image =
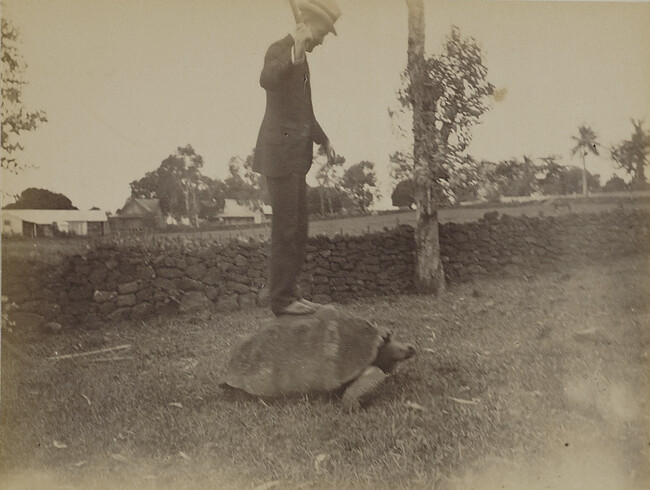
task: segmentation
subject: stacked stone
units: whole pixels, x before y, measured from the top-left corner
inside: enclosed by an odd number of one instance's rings
[[[12,300],[20,304],[20,309],[42,315],[45,320],[54,319],[67,323],[82,322],[88,324],[101,320],[143,319],[154,314],[163,315],[200,310],[216,307],[227,310],[237,309],[257,304],[259,292],[265,283],[266,247],[260,244],[237,243],[224,246],[206,245],[193,248],[177,247],[158,249],[109,243],[99,245],[84,256],[76,255],[69,257],[57,270],[35,262],[15,261],[10,262],[10,270],[20,269],[20,273],[3,275],[3,287]]]
[[[559,257],[559,245],[558,236],[563,232],[555,218],[514,218],[507,215],[488,214],[476,222],[459,224],[453,223],[440,225],[440,235],[441,257],[447,278],[450,282],[460,282],[469,280],[472,276],[491,273],[509,266],[517,266],[529,268],[537,268],[555,262]]]
[[[585,258],[596,259],[642,253],[650,253],[650,214],[642,210],[633,210],[616,209],[599,214],[575,214],[564,216],[560,219],[561,227],[564,232],[560,238],[562,249],[565,254],[572,254]]]
[[[411,289],[414,271],[414,238],[413,227],[403,226],[395,230],[358,236],[344,236],[338,235],[334,237],[320,236],[311,240],[307,252],[307,257],[303,272],[301,288],[306,297],[320,303],[343,302],[354,298],[407,292]]]
[[[265,303],[269,242],[217,244],[213,242],[135,243],[114,242],[98,244],[84,255],[76,255],[53,261],[29,256],[22,259],[3,260],[2,293],[18,305],[17,315],[34,324],[54,320],[67,325],[78,323],[93,325],[106,320],[142,319],[154,315],[165,315],[210,309],[235,310]],[[499,274],[510,268],[541,270],[561,259],[598,259],[636,253],[650,253],[650,214],[643,211],[615,210],[598,214],[570,214],[559,217],[514,217],[490,212],[477,222],[460,224],[450,223],[440,225],[441,258],[449,282],[466,281],[478,275]],[[300,286],[306,297],[320,303],[341,302],[366,296],[407,293],[412,291],[415,259],[414,229],[404,224],[396,229],[358,236],[319,236],[310,240]]]
[[[67,302],[67,291],[62,280],[62,265],[48,263],[37,260],[6,260],[3,256],[2,267],[2,286],[3,306],[10,310],[10,318],[14,322],[36,328],[43,324],[46,319],[58,318],[61,314],[61,305]],[[5,305],[4,297],[8,298],[9,304]],[[10,303],[14,303],[16,307],[9,307]]]

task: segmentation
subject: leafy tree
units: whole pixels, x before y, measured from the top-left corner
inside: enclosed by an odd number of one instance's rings
[[[392,204],[393,206],[404,207],[408,207],[410,210],[415,202],[414,197],[414,184],[409,178],[398,183],[393,192],[391,196]]]
[[[524,156],[522,160],[515,158],[500,162],[494,170],[494,179],[498,184],[500,196],[529,196],[538,190],[538,184],[536,176],[538,169],[533,162],[531,158]]]
[[[584,196],[584,183],[585,179],[584,170],[574,166],[569,166],[565,172],[566,194],[577,194],[582,193]],[[587,171],[586,174],[586,179],[588,192],[594,192],[600,190],[600,176],[597,174],[592,174]]]
[[[183,217],[188,217],[193,225],[197,223],[198,210],[196,204],[196,192],[198,185],[201,168],[203,164],[203,158],[197,155],[190,144],[185,147],[178,147],[176,153],[169,155],[161,164],[158,170],[159,181],[157,191],[162,211],[169,214],[179,221]]]
[[[197,199],[199,203],[199,218],[204,219],[209,219],[215,217],[219,212],[223,211],[225,203],[225,184],[221,181],[217,179],[212,179],[206,176],[201,176],[197,192]]]
[[[581,169],[558,164],[558,156],[552,155],[541,159],[543,163],[537,165],[529,156],[524,156],[523,159],[513,158],[496,163],[486,161],[482,161],[478,164],[477,173],[480,184],[479,194],[491,201],[498,201],[500,196],[529,196],[537,192],[547,195],[563,195],[581,192],[583,176]],[[599,176],[587,172],[588,189],[593,192],[600,188]]]
[[[333,162],[329,162],[321,145],[317,153],[314,158],[313,165],[316,169],[315,178],[319,185],[317,186],[319,197],[318,205],[321,215],[331,214],[335,213],[333,200],[341,181],[341,174],[342,167],[345,162],[345,158],[337,154]]]
[[[323,196],[327,196],[327,209],[326,214],[336,214],[341,213],[343,209],[351,206],[349,199],[345,192],[339,188],[333,187],[326,188],[324,189],[320,187],[308,187],[308,205],[310,214],[323,216]]]
[[[455,193],[459,190],[463,192],[476,176],[476,162],[465,152],[471,140],[471,129],[488,109],[489,96],[494,92],[494,87],[486,80],[487,69],[482,63],[481,51],[474,38],[463,38],[455,25],[445,43],[443,53],[424,59],[422,54],[423,70],[409,66],[404,77],[405,87],[400,90],[398,98],[404,109],[412,111],[413,119],[412,130],[414,134],[423,133],[413,142],[420,144],[423,162],[416,164],[415,145],[406,151],[394,153],[391,157],[393,175],[398,181],[415,175],[414,183],[419,187],[418,181],[429,182],[430,191],[437,204],[455,201]],[[413,90],[413,73],[421,72],[421,89]],[[418,110],[413,102],[417,102],[422,106]],[[391,111],[393,117],[397,111]]]
[[[544,163],[538,167],[538,175],[542,175],[538,179],[538,187],[542,194],[547,195],[565,195],[583,193],[584,169],[580,169],[574,166],[568,166],[557,163],[558,156],[549,156],[542,159]],[[600,176],[591,174],[590,172],[586,171],[587,188],[589,192],[594,192],[600,190]]]
[[[452,176],[450,183],[454,193],[454,200],[457,202],[472,201],[485,196],[485,191],[490,184],[487,178],[490,176],[488,171],[491,163],[484,160],[477,161],[470,155],[465,155],[462,159],[464,168],[473,169],[473,174],[471,178],[460,178]]]
[[[159,181],[161,180],[161,176],[159,172],[160,168],[146,173],[144,177],[130,183],[131,191],[131,196],[135,198],[152,199],[161,199],[158,192],[159,186]]]
[[[496,163],[484,159],[476,164],[475,191],[476,196],[485,198],[490,201],[499,201],[500,196],[519,196],[530,195],[538,189],[538,181],[537,176],[539,169],[529,157],[524,156],[523,160],[513,158]]]
[[[558,163],[559,156],[551,155],[546,157],[542,158],[543,163],[540,169],[543,176],[539,181],[539,190],[545,195],[561,195],[568,194],[566,186],[566,175],[567,167]]]
[[[474,161],[466,159],[464,153],[471,139],[471,128],[488,109],[488,99],[495,89],[486,79],[488,69],[483,65],[481,50],[473,38],[462,38],[458,28],[453,27],[441,54],[428,58],[424,57],[424,0],[406,0],[408,11],[408,29],[407,70],[404,77],[405,87],[400,91],[399,100],[405,108],[412,111],[413,146],[411,151],[393,155],[394,175],[398,181],[408,177],[414,181],[417,212],[416,250],[416,289],[423,293],[436,293],[445,289],[445,284],[439,246],[437,208],[443,203],[454,199],[453,185],[471,182],[477,174],[470,165]]]
[[[605,184],[602,188],[602,192],[620,192],[629,190],[629,185],[620,177],[614,174]]]
[[[254,150],[245,159],[240,157],[232,157],[229,163],[229,177],[224,180],[226,198],[237,200],[241,204],[247,204],[257,209],[261,209],[263,204],[269,204],[269,197],[266,179],[261,175],[253,171]]]
[[[583,173],[583,194],[586,198],[588,194],[588,189],[587,174],[585,158],[589,153],[593,153],[595,155],[599,155],[598,146],[601,146],[597,141],[597,136],[593,129],[587,126],[583,125],[578,128],[579,132],[579,136],[572,136],[572,138],[576,143],[571,152],[572,156],[578,154],[581,156]]]
[[[16,202],[6,205],[3,209],[46,209],[69,210],[75,210],[79,208],[73,206],[71,200],[62,194],[39,188],[27,188],[17,197]]]
[[[44,111],[28,112],[24,107],[21,98],[23,88],[27,83],[22,76],[27,66],[20,55],[18,49],[18,41],[19,33],[4,16],[1,21],[1,70],[2,82],[1,93],[2,99],[1,120],[1,169],[16,173],[28,166],[18,160],[16,153],[24,149],[19,140],[21,133],[35,130],[41,123],[48,122]]]
[[[498,201],[500,194],[497,182],[494,181],[493,174],[498,164],[488,160],[481,160],[475,164],[476,166],[475,189],[474,194],[476,198],[485,199],[492,201]]]
[[[193,225],[198,225],[198,217],[206,214],[200,209],[201,202],[209,202],[223,209],[223,195],[219,193],[221,189],[220,185],[211,179],[202,175],[200,171],[203,165],[203,158],[195,152],[192,146],[188,144],[184,147],[178,147],[176,152],[168,156],[155,171],[146,173],[144,177],[130,183],[132,197],[141,198],[155,198],[159,199],[162,212],[170,215],[178,220],[184,217],[188,217]]]
[[[380,193],[376,186],[376,178],[374,168],[374,163],[367,161],[362,161],[353,165],[346,169],[341,179],[340,186],[346,193],[358,211],[362,213],[366,212],[375,199],[380,197]]]
[[[631,187],[637,189],[645,189],[647,186],[645,175],[645,167],[647,163],[647,158],[650,153],[650,132],[643,129],[643,121],[632,119],[634,130],[630,138],[611,148],[610,152],[612,159],[632,177]]]

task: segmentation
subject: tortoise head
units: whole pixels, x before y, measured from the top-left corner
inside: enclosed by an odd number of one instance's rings
[[[416,351],[413,346],[391,340],[389,333],[384,337],[384,343],[379,347],[376,358],[373,364],[381,369],[386,373],[390,373],[393,369],[396,363],[410,358],[414,356]]]

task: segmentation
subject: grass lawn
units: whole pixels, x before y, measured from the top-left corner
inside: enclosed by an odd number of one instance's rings
[[[569,264],[533,277],[522,272],[452,287],[440,298],[409,296],[378,298],[344,306],[353,312],[390,325],[396,338],[413,342],[419,355],[401,365],[367,409],[349,414],[335,401],[305,398],[267,402],[226,397],[216,385],[237,335],[254,330],[269,313],[265,310],[98,326],[23,340],[15,333],[3,337],[0,443],[0,489],[44,489],[391,488],[594,488],[613,489],[648,488],[650,452],[650,281],[648,257],[636,255],[595,263]],[[122,345],[132,346],[113,353],[53,360],[48,357]]]

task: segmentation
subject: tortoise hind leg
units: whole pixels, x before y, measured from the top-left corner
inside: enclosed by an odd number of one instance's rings
[[[370,394],[386,379],[387,375],[379,368],[375,366],[368,366],[357,379],[348,386],[342,398],[342,402],[346,409],[351,410],[359,409],[362,398]]]

